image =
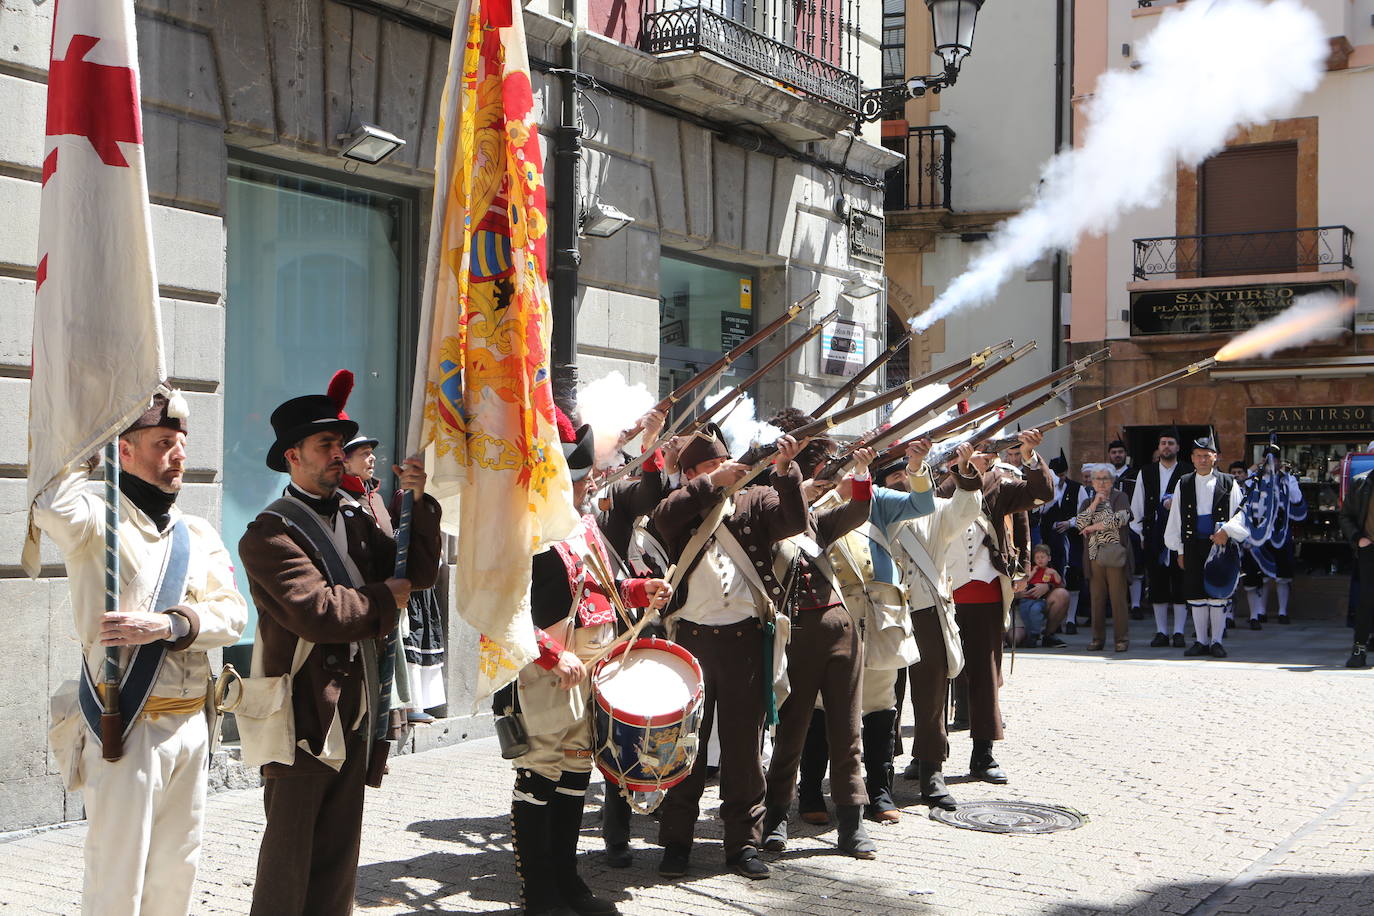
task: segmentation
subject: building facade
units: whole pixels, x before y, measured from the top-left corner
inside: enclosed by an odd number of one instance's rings
[[[1113,356],[1075,396],[1095,399],[1212,356],[1228,339],[1314,291],[1359,297],[1358,265],[1374,255],[1374,197],[1365,173],[1370,108],[1374,103],[1374,3],[1367,0],[1303,0],[1320,16],[1331,46],[1324,79],[1290,117],[1237,132],[1223,150],[1195,169],[1179,168],[1168,197],[1157,207],[1128,214],[1114,231],[1081,242],[1072,254],[1071,350],[1076,354],[1110,344]],[[1278,435],[1284,458],[1301,477],[1312,515],[1297,533],[1300,572],[1346,571],[1351,558],[1335,527],[1340,458],[1374,439],[1374,317],[1362,308],[1333,339],[1266,357],[1227,362],[1073,425],[1073,454],[1078,461],[1102,460],[1105,443],[1120,436],[1129,443],[1134,463],[1149,461],[1160,429],[1176,427],[1185,440],[1204,431],[1216,433],[1222,462],[1255,461],[1271,433]],[[1077,5],[1074,36],[1074,101],[1081,105],[1104,73],[1132,66],[1131,49],[1154,29],[1173,4],[1159,1]]]
[[[359,381],[348,410],[377,439],[387,464],[404,440],[433,177],[435,131],[455,6],[454,0],[137,0],[145,140],[165,335],[172,382],[187,392],[193,413],[183,508],[217,521],[229,546],[284,483],[263,465],[272,407],[295,394],[321,391],[336,368],[351,368]],[[613,236],[580,238],[574,285],[556,275],[575,308],[556,319],[575,332],[577,374],[588,381],[615,370],[655,392],[665,391],[813,289],[822,292],[811,317],[837,309],[871,358],[887,332],[879,296],[851,299],[841,292],[857,278],[882,275],[882,179],[897,157],[852,126],[860,90],[878,82],[878,0],[827,0],[802,8],[773,0],[661,0],[631,9],[619,3],[531,0],[524,17],[544,136],[553,238],[565,204],[576,219],[605,205],[634,219]],[[46,748],[47,698],[79,665],[61,557],[46,543],[43,577],[29,581],[18,568],[24,521],[28,383],[51,1],[9,0],[0,7],[0,109],[10,129],[0,136],[0,204],[11,217],[0,231],[0,387],[0,470],[0,606],[6,611],[9,658],[0,675],[0,832],[80,817],[80,798],[64,794]],[[448,718],[429,740],[454,740],[486,728],[473,696],[476,635],[452,611],[458,584],[449,578]],[[851,360],[826,360],[828,337],[795,353],[756,393],[762,413],[783,403],[815,404],[842,382]],[[560,186],[554,160],[572,37],[577,49],[574,116],[583,155],[572,188]],[[367,121],[408,141],[383,164],[359,167],[337,155],[348,137]],[[805,328],[800,320],[754,356],[764,360]],[[246,662],[252,633],[227,655]]]

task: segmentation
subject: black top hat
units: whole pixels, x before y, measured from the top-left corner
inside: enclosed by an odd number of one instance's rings
[[[576,438],[573,442],[561,442],[564,456],[568,465],[572,481],[576,482],[586,477],[594,466],[595,457],[594,438],[590,424],[585,424],[576,430]]]
[[[277,438],[268,452],[265,464],[271,469],[280,472],[289,472],[284,452],[307,437],[321,432],[338,431],[346,442],[358,434],[358,423],[349,419],[336,401],[326,394],[302,396],[286,401],[273,411],[270,421]]]
[[[1208,436],[1205,436],[1195,439],[1192,446],[1194,450],[1200,449],[1217,452],[1218,448],[1213,438]]]

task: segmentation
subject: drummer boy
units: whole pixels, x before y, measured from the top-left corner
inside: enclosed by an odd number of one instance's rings
[[[600,575],[614,569],[589,505],[594,448],[590,425],[575,430],[560,410],[558,427],[572,478],[574,499],[583,521],[571,536],[534,557],[530,597],[540,656],[521,671],[514,689],[528,740],[528,751],[513,761],[516,771],[512,808],[512,835],[525,912],[532,915],[573,910],[582,915],[618,913],[615,904],[595,897],[577,873],[576,850],[593,760],[591,721],[588,708],[591,688],[586,663],[616,638],[617,601],[627,607],[662,607],[673,591],[663,579],[625,579],[613,583],[618,595],[611,596]],[[497,697],[498,711],[507,704]]]

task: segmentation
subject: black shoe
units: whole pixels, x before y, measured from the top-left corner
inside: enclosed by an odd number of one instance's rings
[[[1157,632],[1150,643],[1151,648],[1170,647],[1170,639],[1165,633]]]
[[[959,804],[949,792],[940,766],[918,764],[921,789],[921,800],[932,808],[937,807],[947,810],[955,810]]]
[[[1346,668],[1357,669],[1366,667],[1367,661],[1367,650],[1364,644],[1356,643],[1350,657],[1345,666]]]
[[[1129,613],[1130,619],[1135,620],[1143,620],[1146,616],[1144,609],[1140,607],[1133,607]]]
[[[967,717],[956,714],[949,724],[947,730],[951,732],[960,731],[967,731],[969,728],[969,721]]]
[[[1184,648],[1186,644],[1186,640],[1184,636],[1180,631],[1173,634],[1172,641],[1172,647],[1177,648]]]
[[[1195,641],[1192,645],[1185,650],[1184,655],[1190,657],[1202,656],[1210,654],[1210,649],[1199,641]]]
[[[787,813],[784,809],[782,812],[767,812],[765,818],[763,826],[763,849],[772,852],[780,852],[785,850],[788,836],[787,823]]]
[[[1024,649],[1035,648],[1040,645],[1041,639],[1039,635],[1028,635],[1016,644],[1016,647]]]
[[[727,864],[735,873],[754,880],[760,880],[770,877],[770,868],[759,856],[758,851],[751,847],[747,847],[738,854],[727,858]]]
[[[842,852],[859,859],[876,859],[877,846],[868,835],[863,824],[861,805],[836,805],[837,829],[837,845]]]
[[[1046,634],[1043,638],[1043,647],[1048,648],[1063,648],[1068,646],[1068,643],[1054,634]]]
[[[1257,631],[1263,629],[1261,621],[1257,618],[1251,618],[1249,622],[1249,628],[1253,631]]]
[[[914,758],[901,773],[902,777],[907,780],[916,780],[920,778],[920,762]]]
[[[564,891],[567,907],[580,916],[618,916],[619,911],[615,904],[610,901],[597,897],[583,884],[580,888]]]
[[[631,866],[633,862],[633,855],[628,844],[615,844],[606,847],[606,862],[612,868],[622,869]]]
[[[1258,619],[1262,623],[1267,622],[1267,613],[1262,612],[1254,619]]]
[[[1220,641],[1212,644],[1209,651],[1212,657],[1217,658],[1226,658],[1228,654]]]
[[[1077,635],[1077,624],[1073,621],[1065,621],[1062,627],[1062,632],[1067,635]]]
[[[688,873],[690,852],[690,847],[673,844],[666,846],[658,868],[658,873],[661,877],[672,878],[683,877]]]
[[[1282,625],[1290,625],[1290,620],[1287,614],[1279,614],[1278,617],[1278,623]]]
[[[970,762],[970,771],[969,775],[973,778],[995,784],[1005,784],[1009,782],[1009,778],[992,756],[992,740],[975,740]]]

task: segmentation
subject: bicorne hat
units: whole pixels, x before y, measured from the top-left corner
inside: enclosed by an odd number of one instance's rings
[[[120,434],[125,435],[140,429],[155,427],[163,427],[187,434],[188,430],[189,407],[181,391],[174,390],[168,395],[159,391],[152,396],[149,407]]]
[[[327,394],[307,395],[288,400],[274,410],[270,419],[276,438],[267,455],[266,464],[272,471],[289,472],[284,452],[311,435],[328,431],[337,431],[345,441],[350,441],[357,435],[359,428],[357,423],[349,419],[344,407],[353,386],[353,374],[347,370],[339,370],[330,382]]]
[[[1193,449],[1200,449],[1215,452],[1219,452],[1214,438],[1207,436],[1196,438],[1192,445]]]

